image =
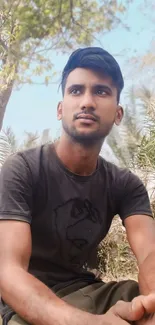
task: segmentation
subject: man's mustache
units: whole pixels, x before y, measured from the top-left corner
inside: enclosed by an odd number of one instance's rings
[[[82,115],[86,114],[84,115],[88,115],[92,116],[93,119],[97,121],[99,121],[100,120],[98,116],[91,111],[91,113],[89,110],[85,111],[87,110],[83,111],[82,111],[73,115],[73,120],[75,120],[79,118],[82,113]]]

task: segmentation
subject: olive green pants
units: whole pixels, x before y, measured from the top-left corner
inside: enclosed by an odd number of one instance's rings
[[[131,301],[135,297],[139,295],[138,283],[134,281],[130,280],[129,281],[113,282],[105,283],[101,281],[95,282],[91,285],[85,282],[75,283],[57,291],[56,287],[52,289],[56,294],[58,296],[71,305],[75,306],[80,309],[87,311],[94,314],[103,314],[119,300],[127,301]],[[29,324],[23,320],[16,314],[9,320],[8,325],[25,325]],[[7,323],[4,318],[2,325],[6,325]]]

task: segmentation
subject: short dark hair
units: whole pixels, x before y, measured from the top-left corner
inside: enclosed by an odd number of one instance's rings
[[[120,94],[124,86],[124,82],[121,70],[118,63],[112,55],[103,49],[98,47],[86,47],[88,48],[78,49],[72,53],[62,73],[62,78],[61,82],[62,92],[64,94],[65,87],[68,75],[70,74],[70,72],[77,68],[86,68],[107,76],[111,77],[112,80],[117,89],[118,93],[117,97],[118,103],[120,99]]]

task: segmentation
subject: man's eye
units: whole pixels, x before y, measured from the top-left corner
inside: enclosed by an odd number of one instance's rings
[[[101,90],[97,90],[97,94],[100,95],[106,95],[108,93],[104,90],[100,89]]]
[[[69,92],[74,95],[79,95],[80,94],[80,90],[78,89],[73,89]]]

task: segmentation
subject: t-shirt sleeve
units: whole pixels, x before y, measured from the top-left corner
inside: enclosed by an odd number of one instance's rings
[[[31,172],[27,163],[20,154],[16,154],[9,157],[6,161],[2,167],[0,174],[0,220],[17,220],[26,222],[31,223],[32,211],[32,177]]]
[[[150,203],[149,197],[146,189],[141,180],[136,175],[129,171],[126,171],[122,177],[120,177],[120,180],[119,189],[122,189],[118,192],[120,193],[119,198],[118,213],[120,216],[122,220],[123,220],[128,217],[134,215],[147,215],[152,217],[152,213]]]

